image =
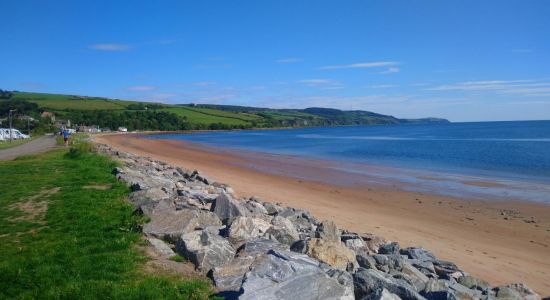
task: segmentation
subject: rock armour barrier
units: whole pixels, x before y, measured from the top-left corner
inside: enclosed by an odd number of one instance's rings
[[[132,188],[128,199],[138,213],[147,215],[151,220],[142,227],[147,239],[160,255],[170,256],[178,254],[186,258],[211,279],[220,295],[230,299],[363,299],[367,300],[412,299],[476,299],[537,300],[542,298],[524,284],[519,283],[493,287],[483,280],[473,277],[453,263],[438,259],[426,249],[414,247],[401,248],[399,244],[374,235],[340,230],[331,220],[320,221],[307,211],[262,201],[256,198],[238,199],[229,186],[215,182],[202,174],[129,153],[121,152],[106,145],[98,144],[98,151],[121,161],[124,166],[113,169],[113,174]]]

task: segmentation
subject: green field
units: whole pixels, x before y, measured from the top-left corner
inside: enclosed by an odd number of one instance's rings
[[[148,259],[140,249],[143,242],[140,227],[145,219],[132,213],[133,208],[124,200],[129,189],[114,178],[109,171],[116,165],[106,157],[75,150],[71,156],[63,149],[36,156],[21,157],[13,161],[0,162],[0,299],[207,299],[213,293],[208,281],[184,279],[170,275],[152,274],[144,271],[144,264]]]
[[[261,117],[257,117],[253,118],[246,114],[240,114],[216,110],[183,106],[174,106],[161,109],[161,111],[165,111],[174,113],[180,116],[186,117],[188,121],[192,123],[203,124],[220,123],[234,125],[249,125],[250,121],[257,120],[261,120]]]
[[[121,110],[126,109],[126,105],[137,102],[117,101],[105,98],[93,97],[83,97],[67,95],[36,93],[28,93],[20,92],[14,94],[13,99],[18,100],[24,100],[35,103],[46,109],[57,110],[73,109],[84,110],[96,110],[100,109],[109,110]]]

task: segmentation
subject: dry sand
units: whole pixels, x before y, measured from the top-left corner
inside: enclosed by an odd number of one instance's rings
[[[338,184],[343,180],[336,180],[334,184],[303,179],[305,174],[339,176],[323,168],[323,165],[312,161],[271,156],[253,155],[212,149],[178,141],[145,139],[130,135],[107,135],[95,137],[96,141],[114,146],[120,150],[150,157],[190,169],[196,169],[219,182],[229,184],[239,196],[256,196],[264,200],[310,210],[317,218],[333,220],[342,228],[358,232],[369,232],[398,242],[403,246],[423,246],[442,259],[453,261],[470,274],[484,279],[495,285],[517,282],[524,282],[544,296],[550,295],[550,206],[516,201],[485,201],[447,197],[403,190],[398,185],[382,186],[349,186]],[[278,174],[264,171],[277,164]],[[484,186],[492,183],[470,183]],[[302,178],[291,177],[296,174],[301,174]]]

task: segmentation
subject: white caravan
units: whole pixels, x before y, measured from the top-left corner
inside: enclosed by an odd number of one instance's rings
[[[15,129],[11,129],[11,138],[16,139],[25,139],[30,138],[30,136],[22,133],[19,130]],[[10,140],[10,129],[6,128],[0,128],[0,140],[4,140],[5,141]]]

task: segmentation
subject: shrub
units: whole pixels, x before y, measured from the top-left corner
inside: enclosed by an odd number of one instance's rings
[[[72,144],[68,153],[68,157],[73,158],[77,158],[87,154],[91,153],[93,149],[93,144],[89,142],[83,141],[79,141]]]

